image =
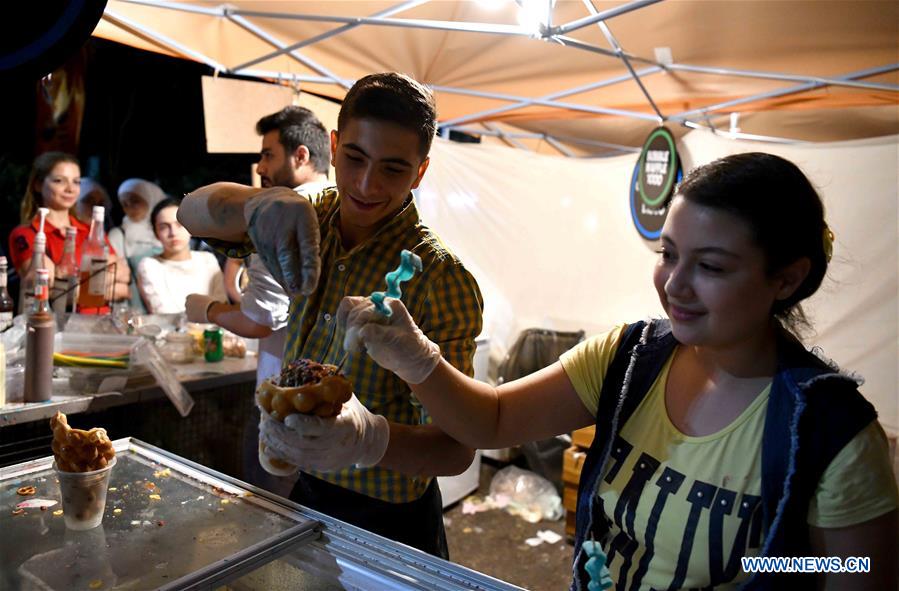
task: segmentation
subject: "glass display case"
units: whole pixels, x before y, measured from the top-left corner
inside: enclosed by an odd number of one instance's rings
[[[342,589],[513,590],[517,587],[423,553],[313,511],[132,438],[114,441],[117,461],[111,475],[103,523],[89,531],[67,531],[61,511],[59,487],[50,456],[0,469],[0,588],[55,590],[86,589],[194,589],[273,590],[280,589],[323,590]]]

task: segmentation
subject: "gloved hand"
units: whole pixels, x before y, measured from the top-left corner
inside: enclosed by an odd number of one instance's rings
[[[320,272],[320,262],[319,249],[320,239],[318,218],[313,205],[309,200],[286,187],[274,187],[261,191],[244,205],[244,216],[247,226],[247,232],[264,264],[275,280],[289,292],[307,295],[313,292],[317,284]]]
[[[201,294],[191,294],[186,297],[185,304],[186,316],[188,321],[198,323],[209,323],[208,311],[213,304],[217,303],[215,299],[207,295]]]
[[[392,315],[386,318],[378,312],[369,298],[350,296],[343,298],[338,309],[338,326],[345,327],[344,350],[358,352],[365,348],[370,356],[382,367],[391,371],[409,384],[418,384],[427,379],[441,359],[439,346],[428,339],[413,321],[401,300],[386,297],[384,303],[392,309]]]
[[[265,453],[302,469],[324,471],[335,471],[349,466],[368,467],[376,465],[383,457],[389,441],[389,423],[383,416],[370,413],[354,395],[342,406],[341,412],[336,417],[324,418],[311,415],[289,414],[283,424],[271,417],[261,408],[262,417],[259,426],[260,440],[266,447]]]

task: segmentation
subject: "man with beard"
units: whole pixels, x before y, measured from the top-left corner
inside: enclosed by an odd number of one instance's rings
[[[252,254],[247,263],[248,284],[242,289],[238,304],[215,300],[203,294],[192,294],[186,299],[187,320],[203,323],[214,323],[242,337],[258,339],[257,386],[265,379],[280,372],[283,357],[290,302],[289,296],[268,271],[258,255]],[[256,132],[263,137],[257,171],[264,187],[287,187],[304,196],[314,195],[328,187],[329,137],[325,128],[311,110],[297,106],[290,106],[261,118],[256,125]],[[275,477],[261,470],[257,458],[257,446],[259,413],[254,404],[244,435],[244,479],[256,485],[286,497],[294,480]],[[228,259],[227,266],[239,267],[241,263],[236,259]]]

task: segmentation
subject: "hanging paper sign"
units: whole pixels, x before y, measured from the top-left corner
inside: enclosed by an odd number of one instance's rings
[[[633,221],[642,238],[649,240],[658,240],[668,209],[669,203],[675,188],[683,175],[675,146],[675,140],[668,128],[660,127],[652,131],[645,142],[634,170],[630,185],[630,207]]]

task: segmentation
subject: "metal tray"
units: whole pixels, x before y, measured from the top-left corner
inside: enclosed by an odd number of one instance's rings
[[[59,485],[51,466],[52,457],[0,469],[0,589],[182,589],[205,588],[240,576],[320,535],[319,523],[269,499],[219,477],[207,469],[132,438],[114,441],[118,460],[112,472],[102,526],[85,532],[67,531],[58,504],[44,510],[27,508],[23,513],[13,514],[16,504],[27,499],[60,500]],[[33,497],[18,496],[18,487],[32,485],[38,490]]]

